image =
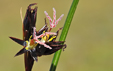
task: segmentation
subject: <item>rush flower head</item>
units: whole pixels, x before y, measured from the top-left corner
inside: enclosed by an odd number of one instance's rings
[[[38,58],[36,57],[39,57],[43,55],[49,55],[53,53],[54,53],[60,49],[64,48],[62,49],[66,48],[66,44],[62,44],[66,41],[56,41],[57,35],[58,37],[59,30],[63,29],[61,28],[60,27],[56,33],[52,32],[50,32],[52,28],[56,27],[56,26],[60,20],[61,20],[64,15],[63,13],[56,21],[56,11],[53,7],[53,22],[52,20],[46,11],[44,12],[49,20],[50,24],[50,29],[48,29],[49,27],[47,26],[46,19],[45,20],[45,24],[42,28],[37,31],[36,30],[36,23],[37,9],[38,7],[37,6],[34,8],[32,8],[30,7],[37,4],[35,3],[31,4],[30,4],[27,9],[24,20],[22,17],[22,10],[20,10],[21,17],[23,25],[23,40],[13,37],[10,37],[12,40],[21,45],[24,46],[15,56],[16,56],[20,55],[24,53],[25,63],[25,71],[31,71],[33,66],[34,60],[37,61],[38,61]]]
[[[53,22],[51,18],[45,10],[44,12],[46,16],[49,20],[50,24],[50,29],[55,28],[53,27],[57,27],[56,26],[60,20],[61,20],[64,15],[63,13],[56,21],[56,11],[54,7],[53,10]]]

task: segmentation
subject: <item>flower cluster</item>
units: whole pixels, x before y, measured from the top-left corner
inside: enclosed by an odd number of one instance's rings
[[[36,22],[37,8],[36,6],[34,9],[31,9],[31,6],[36,5],[36,3],[32,4],[31,3],[28,7],[23,23],[23,40],[17,38],[11,37],[10,37],[11,39],[19,44],[23,45],[25,47],[21,49],[15,56],[21,55],[21,54],[25,53],[25,61],[26,59],[25,65],[27,61],[29,64],[30,62],[32,66],[34,59],[36,62],[38,59],[37,60],[37,56],[48,55],[49,55],[55,52],[64,47],[66,47],[66,44],[62,44],[64,45],[61,44],[65,42],[63,41],[56,41],[57,35],[58,37],[59,30],[63,29],[61,28],[59,28],[57,32],[51,32],[52,29],[55,28],[58,23],[62,18],[64,15],[63,13],[56,21],[56,11],[54,7],[53,10],[53,21],[46,11],[44,11],[44,12],[46,16],[49,20],[50,27],[49,29],[46,22],[46,18],[45,20],[45,24],[44,27],[43,27],[38,31],[36,31],[36,25],[35,27]]]

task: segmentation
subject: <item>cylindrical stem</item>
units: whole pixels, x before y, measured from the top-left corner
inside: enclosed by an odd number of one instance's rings
[[[78,4],[79,0],[73,0],[72,4],[69,11],[67,18],[65,22],[64,27],[61,34],[59,41],[65,41],[69,28],[71,24],[71,22],[73,18],[76,8]],[[55,71],[59,60],[62,49],[58,51],[54,54],[54,56],[50,69],[50,71]]]

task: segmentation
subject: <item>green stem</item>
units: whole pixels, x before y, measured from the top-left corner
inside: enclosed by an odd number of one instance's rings
[[[65,41],[69,28],[71,24],[71,22],[73,18],[74,14],[78,4],[79,0],[73,0],[72,5],[71,6],[67,17],[62,31],[59,41]],[[50,71],[55,71],[59,60],[62,49],[61,49],[55,53],[53,59],[50,69]]]

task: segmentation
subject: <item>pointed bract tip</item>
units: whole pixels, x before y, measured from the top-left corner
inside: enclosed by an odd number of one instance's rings
[[[26,42],[23,40],[13,37],[8,37],[11,39],[21,45],[26,46]]]
[[[22,54],[28,51],[24,48],[20,50],[14,57]]]
[[[28,6],[38,5],[37,4],[37,3],[33,3]]]

